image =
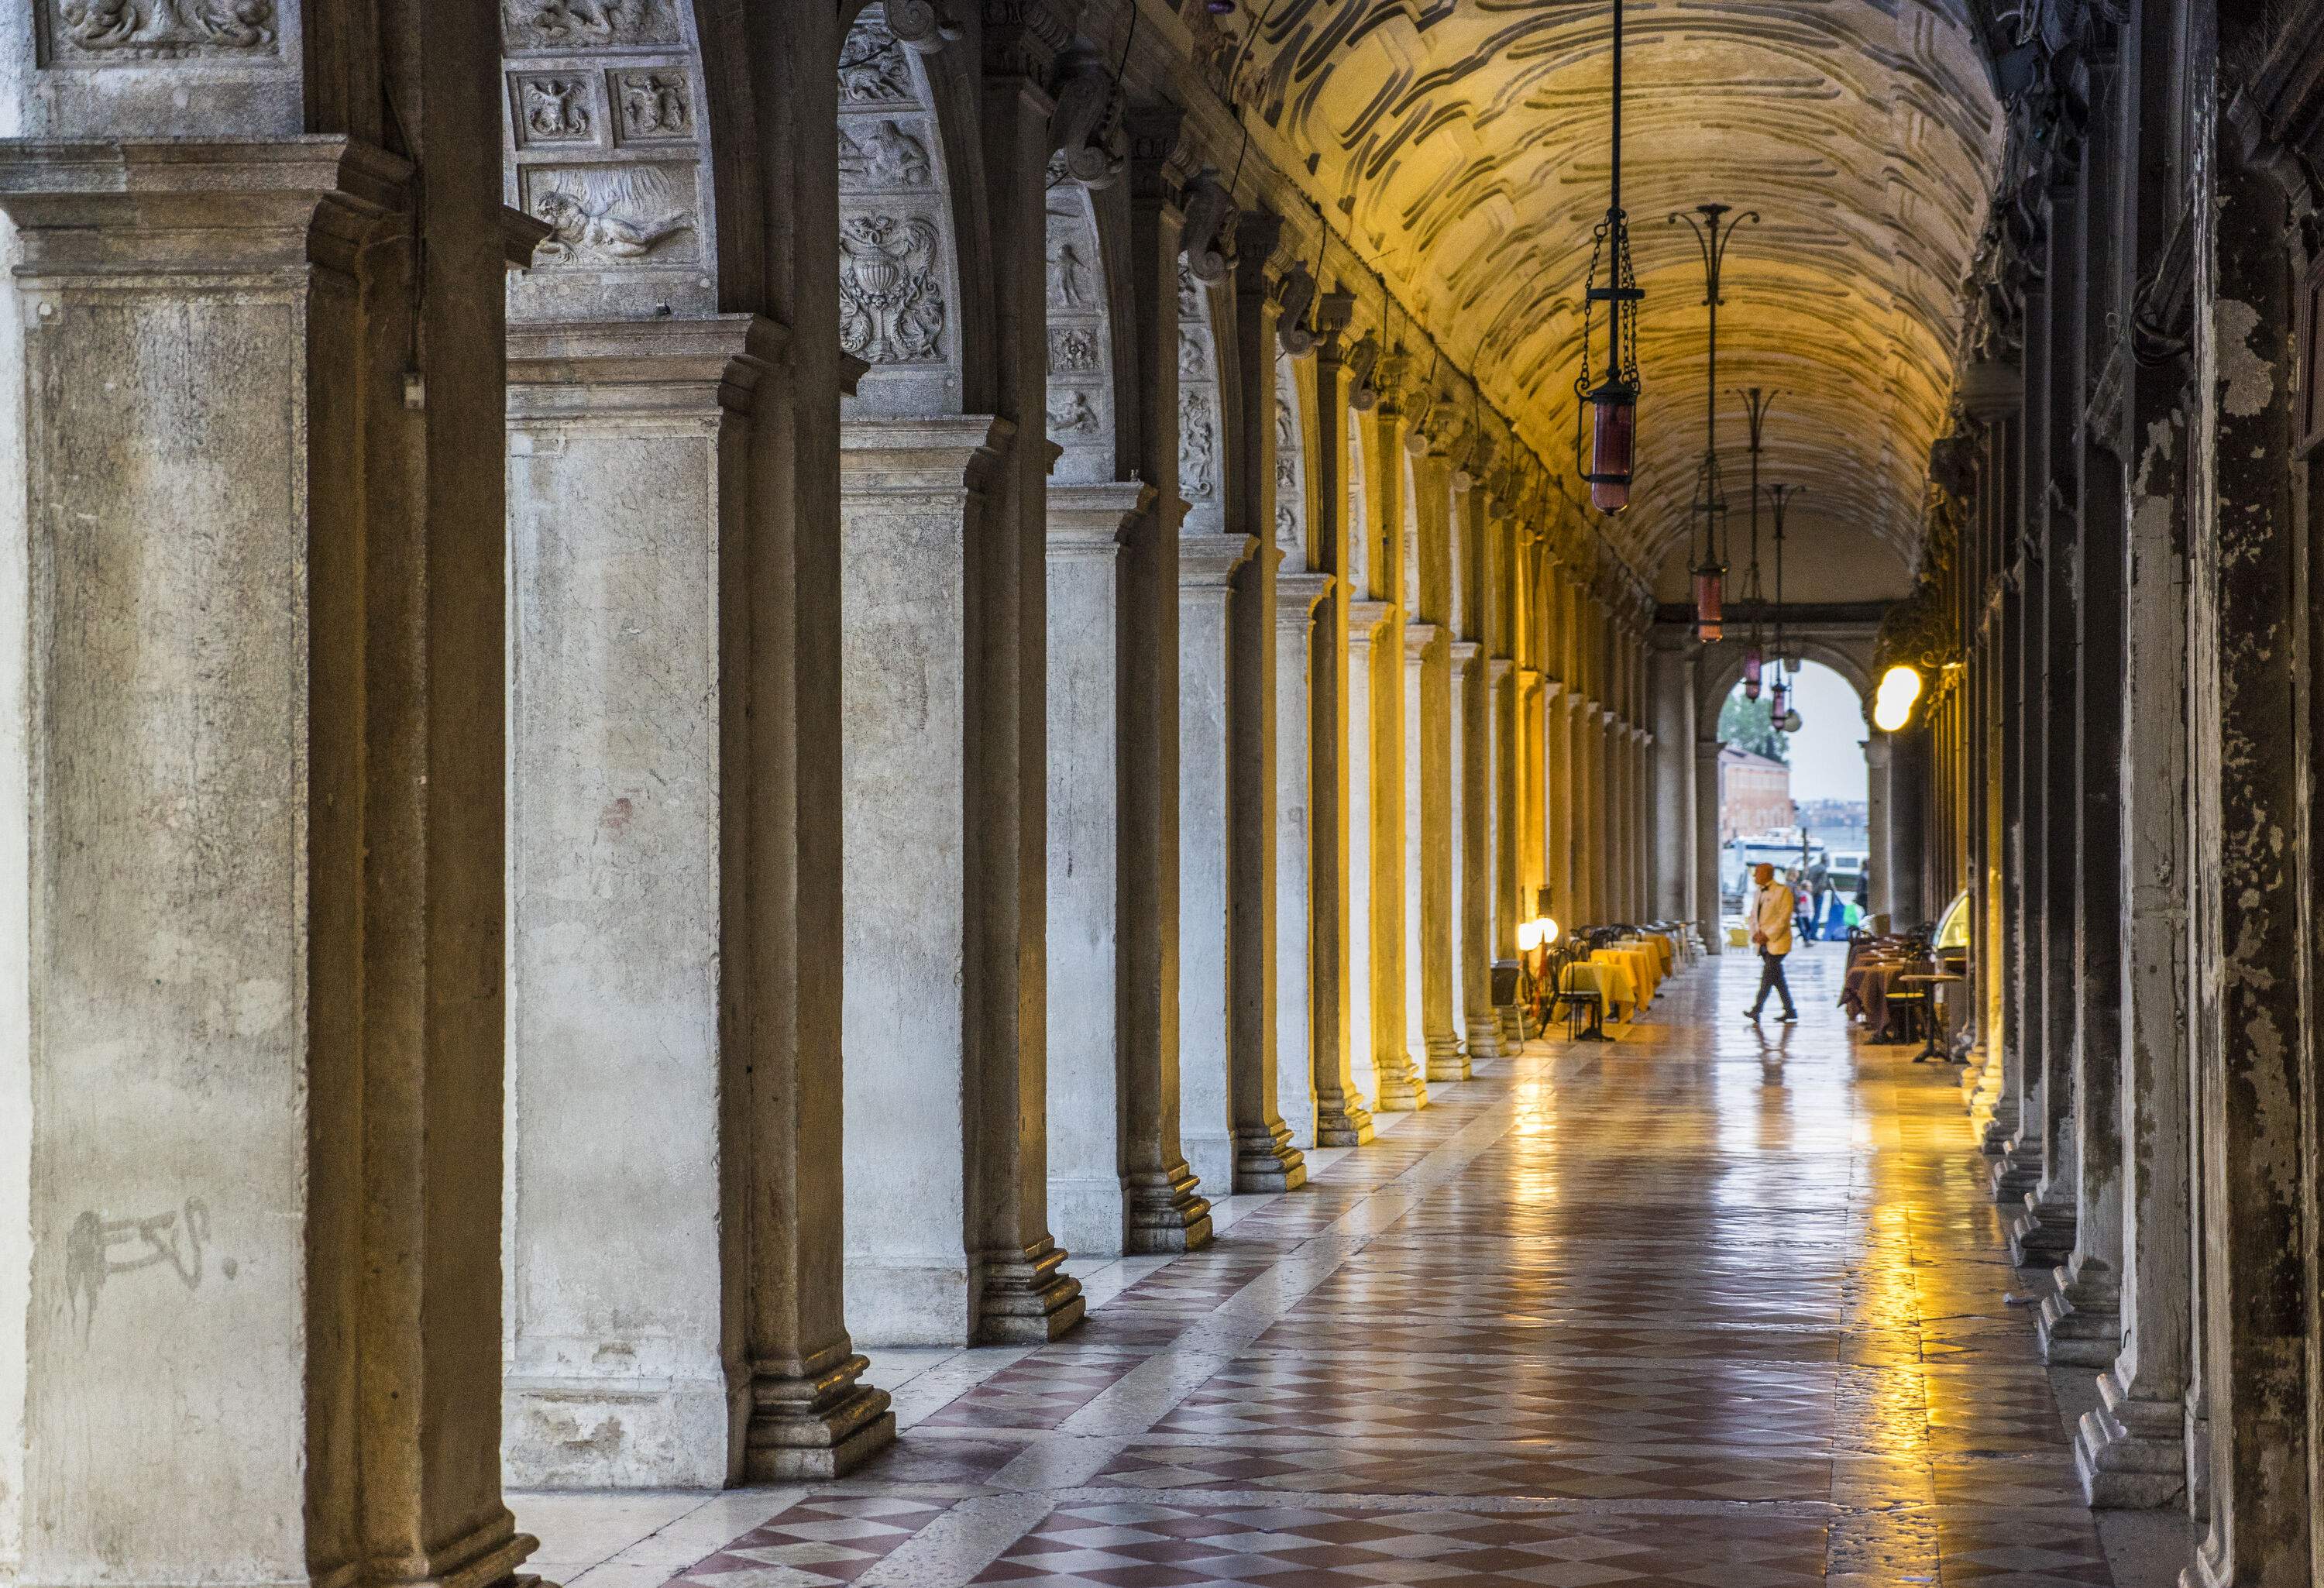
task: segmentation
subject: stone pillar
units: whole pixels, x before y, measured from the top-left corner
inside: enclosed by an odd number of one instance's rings
[[[1492,805],[1493,889],[1491,946],[1494,958],[1505,961],[1515,957],[1517,915],[1517,823],[1516,817],[1517,763],[1517,705],[1514,662],[1508,657],[1495,655],[1487,658],[1487,685],[1491,713],[1493,800]],[[1506,1045],[1522,1040],[1516,1004],[1497,1005],[1500,1033]]]
[[[2123,1258],[2122,997],[2121,872],[2111,861],[2122,855],[2119,789],[2126,764],[2123,698],[2129,683],[2118,669],[2126,627],[2123,417],[2118,406],[2110,423],[2096,404],[2080,428],[2078,582],[2077,826],[2074,926],[2077,995],[2073,1032],[2076,1235],[2070,1252],[2055,1270],[2053,1288],[2042,1301],[2040,1336],[2049,1362],[2106,1368],[2120,1349],[2119,1283]],[[2102,135],[2084,144],[2083,178],[2089,198],[2078,208],[2080,266],[2065,328],[2073,348],[2066,367],[2077,394],[2092,390],[2094,365],[2125,333],[2115,303],[2118,175],[2108,158],[2112,138]],[[2109,51],[2089,69],[2094,99],[2107,112],[2116,106],[2119,74]]]
[[[2080,990],[2076,945],[2081,764],[2080,759],[2079,485],[2080,449],[2076,438],[2085,401],[2075,376],[2081,327],[2069,293],[2078,256],[2082,193],[2062,179],[2050,189],[2049,277],[2039,316],[2029,315],[2028,350],[2039,340],[2045,416],[2043,435],[2047,473],[2038,525],[2043,538],[2042,650],[2043,803],[2040,886],[2043,930],[2039,940],[2041,986],[2040,1112],[2034,1122],[2042,1144],[2042,1170],[2010,1234],[2012,1256],[2022,1266],[2049,1267],[2064,1260],[2074,1246],[2080,1144],[2073,1131],[2079,1076],[2074,1060]]]
[[[1116,743],[1119,551],[1122,531],[1139,508],[1140,487],[1133,484],[1052,485],[1047,487],[1047,1188],[1051,1228],[1067,1250],[1091,1257],[1120,1255],[1126,1248],[1126,1208],[1120,1163],[1116,1004],[1118,781]]]
[[[961,659],[974,652],[964,571],[987,538],[1010,428],[1003,420],[961,418],[853,420],[844,427],[843,463],[844,780],[847,999],[844,1007],[847,1112],[878,1126],[849,1133],[846,1158],[847,1299],[860,1336],[889,1344],[964,1344],[980,1338],[1050,1338],[1080,1319],[1079,1286],[1057,1270],[1063,1254],[1045,1234],[1021,1260],[1033,1272],[1011,1277],[1007,1260],[982,1249],[986,1211],[969,1204],[970,1186],[1015,1175],[1014,1154],[995,1146],[973,1108],[984,1103],[980,1065],[1009,1068],[1009,1054],[982,1042],[973,1010],[1000,990],[978,980],[976,898],[995,885],[980,814],[1004,794],[973,780],[973,740],[992,729],[973,708]],[[1013,787],[1012,771],[984,768]]]
[[[1252,538],[1237,533],[1184,537],[1179,549],[1179,995],[1181,1144],[1196,1180],[1217,1188],[1232,1185],[1235,1152],[1229,1100],[1229,966],[1230,777],[1229,603],[1231,579],[1254,549]]]
[[[1222,391],[1228,461],[1230,530],[1242,529],[1265,549],[1237,574],[1231,608],[1229,684],[1229,1112],[1235,1149],[1232,1190],[1241,1193],[1285,1192],[1305,1185],[1308,1171],[1279,1110],[1277,863],[1277,802],[1281,789],[1277,587],[1286,556],[1277,519],[1282,477],[1277,467],[1279,278],[1290,263],[1278,251],[1280,218],[1264,210],[1245,214],[1238,223],[1233,312],[1227,319],[1235,355],[1223,367],[1240,373],[1239,402]],[[1290,737],[1303,752],[1307,734],[1300,724]]]
[[[1116,1041],[1120,1061],[1122,1166],[1129,1205],[1129,1248],[1136,1252],[1175,1252],[1200,1247],[1212,1236],[1209,1206],[1186,1163],[1180,1141],[1179,1003],[1178,543],[1183,503],[1178,492],[1178,275],[1184,214],[1180,201],[1180,112],[1173,107],[1132,107],[1126,118],[1130,145],[1130,269],[1137,378],[1129,387],[1138,401],[1130,448],[1152,497],[1124,534],[1120,584],[1120,690],[1116,719],[1120,779]]]
[[[1459,670],[1456,700],[1463,725],[1458,771],[1461,780],[1461,816],[1457,834],[1462,873],[1462,965],[1461,984],[1466,1016],[1467,1049],[1473,1061],[1501,1057],[1504,1050],[1499,1018],[1491,1001],[1491,966],[1495,956],[1494,734],[1490,663],[1482,642],[1463,642],[1474,647],[1466,662],[1455,661]]]
[[[1548,808],[1547,725],[1553,694],[1536,669],[1520,666],[1517,675],[1520,724],[1517,819],[1519,834],[1517,917],[1521,922],[1536,915],[1538,890],[1546,876],[1545,813]]]
[[[2307,878],[2293,842],[2310,789],[2301,756],[2285,752],[2287,725],[2302,721],[2303,568],[2309,550],[2292,496],[2292,313],[2283,251],[2292,219],[2282,189],[2249,163],[2239,134],[2218,139],[2217,192],[2196,191],[2195,260],[2215,248],[2217,304],[2206,302],[2202,264],[2197,263],[2194,392],[2208,396],[2189,466],[2200,493],[2192,517],[2190,649],[2194,865],[2193,1019],[2199,1204],[2201,1403],[2208,1419],[2209,1527],[2185,1582],[2194,1585],[2309,1581],[2314,1511],[2308,1445],[2315,1275],[2303,1260],[2312,1250],[2312,1159],[2301,1139],[2316,1104],[2306,1057]]]
[[[1898,846],[1894,836],[1890,789],[1895,771],[1895,734],[1875,730],[1861,743],[1868,773],[1868,853],[1870,870],[1868,913],[1890,915],[1893,926],[1901,929],[1907,924],[1895,918],[1894,901],[1896,896],[1891,879],[1895,873]]]
[[[1424,1077],[1429,1076],[1431,1055],[1428,1001],[1428,914],[1425,902],[1429,817],[1423,733],[1428,653],[1443,632],[1434,623],[1413,621],[1404,624],[1401,686],[1404,697],[1403,782],[1404,847],[1403,888],[1406,1054]],[[1440,928],[1443,917],[1440,909],[1434,920]]]
[[[1403,605],[1406,494],[1402,415],[1385,399],[1374,411],[1362,455],[1370,475],[1362,496],[1370,521],[1371,597],[1381,612],[1369,652],[1369,910],[1355,917],[1359,924],[1369,918],[1370,1047],[1375,1108],[1382,1112],[1416,1110],[1427,1105],[1425,1048],[1416,1063],[1407,1026],[1406,961],[1408,787],[1406,773],[1406,654],[1402,635],[1407,614]]]
[[[1356,876],[1354,840],[1362,825],[1351,803],[1358,780],[1351,776],[1354,676],[1348,666],[1351,605],[1361,596],[1344,577],[1349,563],[1348,448],[1344,353],[1340,342],[1353,313],[1351,296],[1334,291],[1318,300],[1315,376],[1315,451],[1310,458],[1310,564],[1332,582],[1319,597],[1309,676],[1312,700],[1310,800],[1311,1043],[1318,1146],[1351,1148],[1372,1139],[1371,1115],[1353,1080],[1352,1055],[1358,1051],[1351,1023],[1362,984],[1353,962]]]
[[[721,1156],[747,1150],[726,1127],[720,1004],[721,554],[750,536],[747,451],[753,388],[782,352],[780,328],[752,316],[515,327],[509,347],[510,811],[507,1350],[503,1410],[504,1473],[521,1487],[720,1488],[741,1478],[752,1374],[740,1349],[747,1272],[722,1242]],[[608,1265],[609,1246],[635,1259]]]
[[[1694,741],[1695,849],[1697,919],[1706,951],[1713,956],[1723,953],[1725,946],[1720,868],[1720,743],[1715,738],[1703,738]],[[1698,732],[1702,725],[1698,716]]]
[[[1575,784],[1568,733],[1567,681],[1554,679],[1544,685],[1542,743],[1544,748],[1543,882],[1551,891],[1553,915],[1563,928],[1578,922],[1573,860],[1575,814]],[[1527,900],[1524,909],[1528,919],[1534,912],[1533,900]]]
[[[1685,923],[1698,919],[1695,803],[1693,789],[1695,726],[1691,670],[1683,653],[1660,642],[1659,637],[1650,659],[1650,707],[1655,726],[1649,752],[1654,836],[1653,913],[1665,922]]]
[[[1293,1143],[1304,1149],[1317,1146],[1316,1080],[1311,1042],[1314,1027],[1312,966],[1310,782],[1312,759],[1310,668],[1315,609],[1332,589],[1332,576],[1310,573],[1277,576],[1277,689],[1278,778],[1277,862],[1277,1096],[1279,1112]]]
[[[1381,1103],[1376,1034],[1380,1005],[1373,984],[1387,970],[1379,961],[1374,897],[1379,880],[1374,856],[1380,841],[1377,810],[1379,784],[1375,740],[1379,717],[1372,701],[1378,687],[1377,643],[1393,610],[1390,604],[1374,601],[1351,602],[1347,619],[1348,783],[1349,859],[1347,880],[1351,928],[1348,978],[1351,1001],[1349,1032],[1350,1059],[1353,1082],[1368,1107],[1384,1110],[1393,1105]]]
[[[1456,866],[1458,752],[1455,644],[1445,629],[1428,623],[1407,631],[1407,654],[1414,652],[1412,632],[1425,633],[1418,645],[1416,713],[1420,726],[1415,743],[1416,855],[1419,887],[1413,909],[1422,970],[1419,981],[1426,1080],[1466,1080],[1471,1073],[1458,1023],[1460,923]]]
[[[21,1436],[21,1579],[49,1583],[510,1583],[533,1546],[500,1501],[504,707],[502,230],[496,161],[441,160],[426,171],[351,137],[9,143],[0,150],[0,194],[22,252],[14,282],[25,454],[12,480],[28,577],[5,597],[32,709],[14,718],[29,939],[14,945],[34,1019],[21,1052],[23,1111],[10,1110],[12,1255],[29,1250],[31,1306],[14,1308],[11,1436]],[[429,147],[496,148],[475,97],[417,67],[401,84]],[[492,23],[448,17],[439,42],[469,78],[488,79]],[[296,75],[271,72],[202,101],[215,117]],[[404,406],[405,374],[426,376],[425,406]]]
[[[2134,363],[2126,377],[2125,433],[2130,478],[2124,512],[2119,640],[2107,647],[2106,669],[2120,679],[2120,967],[2118,1123],[2124,1225],[2118,1303],[2121,1349],[2099,1378],[2100,1407],[2080,1419],[2075,1454],[2092,1506],[2147,1507],[2172,1503],[2188,1486],[2187,1394],[2192,1375],[2194,1283],[2190,1193],[2189,902],[2196,878],[2187,817],[2190,798],[2188,374],[2179,357]],[[2144,125],[2140,106],[2170,103],[2174,39],[2169,18],[2158,13],[2140,23],[2118,122],[2139,174],[2175,155],[2175,135],[2165,116]],[[2172,217],[2141,180],[2126,191],[2144,278],[2154,273],[2171,243]]]

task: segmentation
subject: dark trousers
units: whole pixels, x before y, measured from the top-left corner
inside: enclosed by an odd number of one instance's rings
[[[1752,1008],[1754,1014],[1764,1009],[1771,988],[1780,995],[1784,1013],[1795,1014],[1795,1009],[1784,971],[1784,956],[1771,953],[1763,947],[1760,951],[1762,962],[1762,978]]]

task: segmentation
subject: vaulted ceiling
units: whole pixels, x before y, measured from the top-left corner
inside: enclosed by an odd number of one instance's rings
[[[1850,558],[1901,586],[1921,530],[1927,448],[1944,425],[1964,272],[1983,221],[2002,123],[1958,0],[1632,0],[1626,9],[1624,198],[1642,288],[1640,453],[1636,505],[1609,530],[1641,569],[1683,568],[1695,466],[1704,446],[1705,316],[1702,257],[1692,232],[1666,217],[1711,199],[1757,213],[1729,253],[1719,347],[1720,425],[1739,582],[1748,500],[1740,386],[1777,388],[1762,475],[1806,486],[1790,522],[1794,559]],[[1214,66],[1240,58],[1235,93],[1270,157],[1299,178],[1413,313],[1552,462],[1572,457],[1582,299],[1592,232],[1608,205],[1611,0],[1242,0],[1247,11],[1198,42]]]

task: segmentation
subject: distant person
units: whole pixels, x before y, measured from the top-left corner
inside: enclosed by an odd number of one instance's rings
[[[1794,888],[1776,880],[1773,864],[1762,863],[1753,869],[1757,890],[1749,906],[1750,937],[1762,960],[1762,976],[1753,1005],[1746,1011],[1748,1020],[1758,1020],[1771,988],[1780,995],[1783,1007],[1781,1023],[1794,1023],[1799,1019],[1784,972],[1784,959],[1792,948],[1794,917],[1798,902]]]

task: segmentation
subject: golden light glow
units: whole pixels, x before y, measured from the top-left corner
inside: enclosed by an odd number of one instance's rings
[[[1517,943],[1521,953],[1530,953],[1554,943],[1558,937],[1560,929],[1554,919],[1543,915],[1519,924],[1517,929]]]
[[[1873,717],[1875,725],[1881,731],[1894,733],[1903,728],[1909,720],[1911,712],[1923,689],[1923,679],[1917,669],[1904,664],[1888,669],[1881,679],[1877,691]]]

